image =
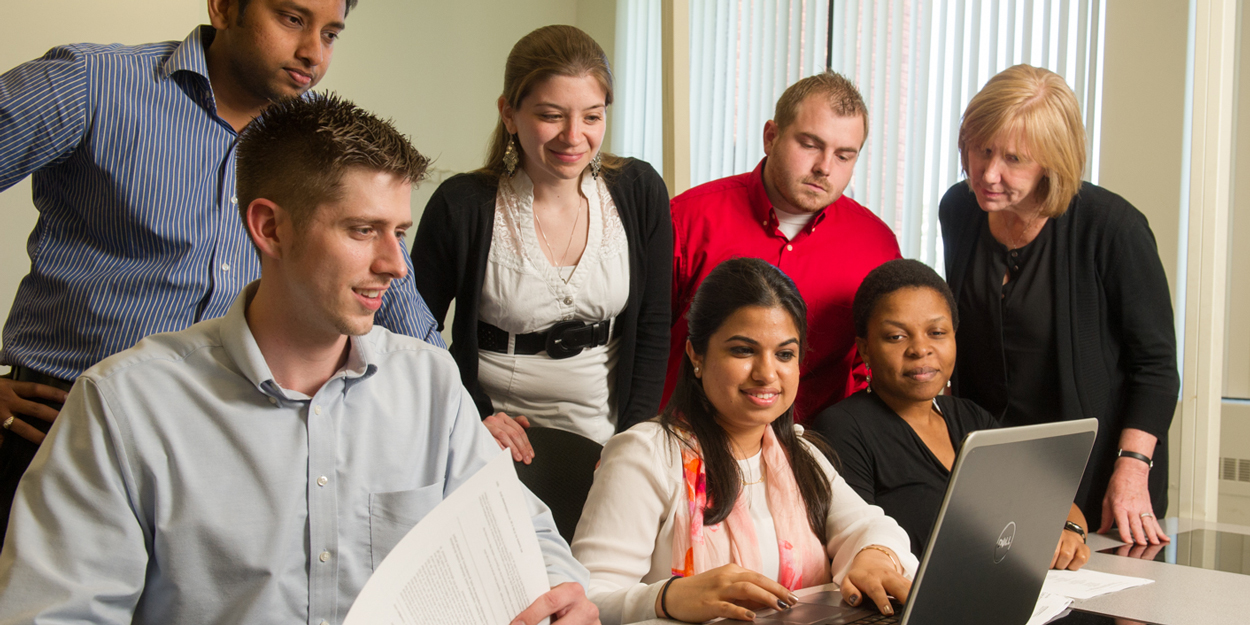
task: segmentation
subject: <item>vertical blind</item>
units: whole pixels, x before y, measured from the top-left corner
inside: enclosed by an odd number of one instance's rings
[[[792,82],[830,67],[855,81],[869,107],[870,133],[847,194],[874,211],[894,229],[904,255],[940,268],[941,243],[937,223],[938,202],[947,188],[962,178],[956,136],[964,107],[991,76],[1019,62],[1044,67],[1062,75],[1076,94],[1084,113],[1088,146],[1087,178],[1096,182],[1099,153],[1104,0],[842,0],[766,0],[690,0],[691,181],[695,184],[751,170],[763,155],[762,132],[780,94]],[[642,158],[662,168],[660,0],[617,0],[616,99],[612,122],[612,146],[615,153]]]
[[[695,185],[753,169],[763,155],[762,135],[764,123],[771,118],[776,100],[787,86],[801,78],[825,70],[828,62],[829,0],[690,0],[691,183]],[[662,170],[662,89],[660,0],[618,0],[615,57],[616,101],[612,115],[612,150],[617,154],[641,158]]]
[[[1084,113],[1089,157],[1086,167],[1087,180],[1097,172],[1101,97],[1103,0],[863,0],[835,2],[830,67],[856,81],[869,108],[870,133],[847,194],[876,212],[894,229],[904,256],[919,259],[940,269],[941,244],[937,221],[938,202],[946,189],[962,178],[957,142],[960,120],[967,103],[994,74],[1013,65],[1025,63],[1049,69],[1064,77],[1075,93]]]
[[[691,183],[696,184],[752,170],[763,156],[763,126],[772,117],[775,103],[787,86],[802,78],[825,70],[827,61],[829,0],[690,0],[690,23]]]
[[[614,154],[634,157],[647,161],[658,171],[663,171],[661,0],[617,0],[616,30],[613,73],[615,100],[609,115],[611,128],[611,149]]]

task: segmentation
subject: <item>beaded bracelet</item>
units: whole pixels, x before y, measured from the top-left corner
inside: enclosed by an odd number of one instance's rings
[[[904,570],[897,556],[888,548],[875,544],[871,544],[862,548],[859,553],[869,549],[874,549],[886,554],[890,559],[896,568],[896,572],[902,575]]]

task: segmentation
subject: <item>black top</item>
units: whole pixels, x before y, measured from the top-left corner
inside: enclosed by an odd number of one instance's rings
[[[958,304],[963,334],[957,333],[960,365],[965,374],[962,379],[961,395],[978,398],[978,404],[1008,425],[1022,425],[1052,422],[1061,409],[1053,389],[1058,388],[1057,355],[1054,343],[1055,325],[1053,298],[1053,226],[1048,221],[1034,240],[1020,248],[1012,250],[995,239],[988,228],[982,229]]]
[[[1057,387],[1052,390],[1061,409],[1055,420],[1099,419],[1099,432],[1076,499],[1092,528],[1100,527],[1102,502],[1113,468],[1121,430],[1130,426],[1158,437],[1149,485],[1155,512],[1163,515],[1167,501],[1167,436],[1180,390],[1171,296],[1152,232],[1145,217],[1122,197],[1086,182],[1063,215],[1050,219],[1053,230],[1052,288]],[[948,190],[939,207],[947,277],[957,302],[961,301],[967,273],[987,218],[966,183],[959,182]],[[962,322],[959,333],[960,351],[990,340],[973,325]],[[960,357],[952,381],[955,394],[980,403],[981,398],[964,393],[965,371]]]
[[[620,170],[607,174],[606,182],[629,240],[630,286],[626,307],[617,318],[620,342],[617,376],[613,390],[618,415],[617,432],[656,415],[663,388],[669,344],[672,254],[672,229],[667,190],[662,179],[648,163],[626,158]],[[412,255],[415,285],[442,328],[452,299],[456,302],[450,351],[457,362],[464,385],[468,389],[483,418],[495,412],[489,398],[478,384],[477,315],[491,242],[498,178],[474,172],[453,176],[442,183],[427,204],[415,236]]]
[[[911,539],[911,550],[918,558],[922,556],[945,494],[950,474],[908,423],[876,395],[863,390],[821,412],[811,425],[828,439],[837,455],[836,464],[839,473],[866,502],[879,506],[906,530]],[[948,430],[953,448],[958,452],[964,438],[973,431],[996,427],[993,416],[969,400],[943,395],[935,399]]]

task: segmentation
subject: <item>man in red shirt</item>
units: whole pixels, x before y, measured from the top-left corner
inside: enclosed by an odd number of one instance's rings
[[[851,308],[854,295],[865,274],[884,262],[901,257],[893,231],[870,211],[843,194],[867,134],[867,110],[855,85],[837,73],[828,72],[799,80],[780,96],[773,119],[764,125],[764,158],[754,171],[713,181],[686,191],[672,200],[674,243],[671,346],[664,403],[673,389],[687,340],[686,310],[703,279],[719,262],[736,257],[756,257],[776,265],[795,282],[808,307],[808,351],[803,362],[794,418],[801,422],[865,386],[868,373],[856,353]]]

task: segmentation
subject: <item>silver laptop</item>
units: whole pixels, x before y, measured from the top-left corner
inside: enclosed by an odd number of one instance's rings
[[[1097,433],[1096,419],[1074,421],[972,432],[962,443],[940,511],[905,606],[894,619],[884,618],[875,610],[851,608],[842,602],[840,592],[823,592],[801,597],[799,605],[789,611],[757,617],[756,622],[774,625],[844,625],[854,623],[900,623],[904,625],[983,624],[1023,625],[1030,619]]]

